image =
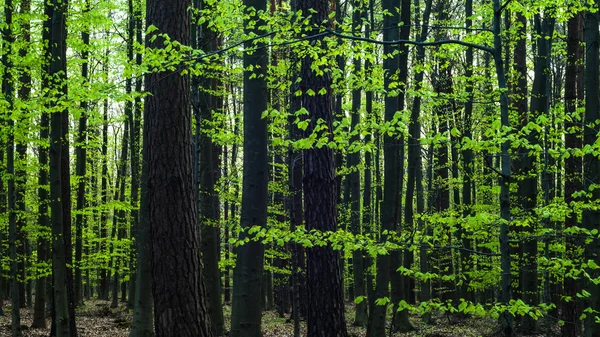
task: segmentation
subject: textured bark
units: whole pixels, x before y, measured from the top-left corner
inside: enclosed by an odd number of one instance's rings
[[[254,44],[246,41],[245,48],[259,48],[250,55],[245,53],[243,61],[244,67],[254,66],[254,75],[248,71],[244,72],[244,146],[242,199],[240,224],[243,230],[240,235],[240,239],[249,238],[248,230],[254,226],[266,226],[267,212],[268,178],[267,137],[266,120],[261,118],[262,113],[267,110],[267,86],[265,78],[267,66],[267,50],[260,47],[262,43]],[[264,247],[262,243],[251,240],[237,249],[237,260],[234,272],[231,332],[231,337],[261,337],[261,310],[257,307],[261,304],[262,284],[262,276],[264,268]],[[253,8],[257,11],[266,11],[266,1],[258,0],[246,0],[245,5]],[[258,27],[263,23],[258,17],[252,17],[257,22],[253,28],[246,28],[246,33],[262,34]]]
[[[315,246],[307,249],[307,288],[309,309],[307,313],[307,335],[313,337],[347,337],[343,296],[343,284],[340,266],[340,253],[329,246],[319,247]],[[325,146],[321,148],[312,148],[305,151],[304,158],[304,173],[303,182],[305,206],[305,219],[307,229],[325,232],[337,230],[337,209],[336,204],[337,198],[334,155],[332,150]],[[309,56],[302,60],[300,75],[302,79],[300,86],[302,93],[300,104],[309,112],[310,121],[305,136],[309,136],[320,119],[328,126],[328,130],[332,130],[332,122],[333,118],[331,78],[329,73],[318,75],[311,70],[312,60]],[[312,9],[316,11],[312,15],[310,21],[311,25],[319,26],[328,21],[329,2],[322,0],[309,0],[298,3],[298,8],[305,16]],[[324,87],[326,94],[310,96],[307,91],[312,90],[318,93]]]
[[[168,70],[146,75],[145,86],[150,93],[146,100],[147,118],[144,124],[147,136],[149,220],[152,233],[152,262],[155,332],[157,337],[175,336],[188,337],[213,337],[206,305],[206,294],[202,283],[196,201],[193,185],[193,171],[190,102],[190,84],[189,75],[176,74]],[[189,1],[149,0],[146,9],[147,26],[153,25],[158,28],[158,32],[168,34],[172,40],[189,45]],[[148,35],[148,46],[154,48],[162,48],[164,40],[158,36],[153,42]]]

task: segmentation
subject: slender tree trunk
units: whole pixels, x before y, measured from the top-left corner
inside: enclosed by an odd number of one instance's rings
[[[138,82],[141,90],[141,81],[136,80],[135,97],[132,107],[132,112],[129,119],[130,138],[129,140],[131,156],[131,198],[130,200],[132,208],[131,213],[131,223],[130,236],[133,242],[129,261],[130,269],[128,308],[134,308],[135,304],[135,294],[137,286],[137,263],[136,265],[137,248],[134,240],[138,240],[139,210],[138,206],[140,183],[140,137],[141,113],[140,101],[137,95],[140,91],[138,89]],[[128,45],[127,49],[129,62],[134,62],[133,45],[136,38],[137,32],[142,27],[137,28],[138,16],[137,3],[132,0],[128,0],[129,10],[128,31]],[[130,86],[134,86],[131,82]]]
[[[423,202],[423,196],[421,167],[420,163],[421,151],[420,140],[421,128],[420,118],[421,102],[421,98],[418,94],[413,101],[409,126],[408,155],[407,186],[405,206],[405,223],[409,226],[414,226],[414,210],[413,197],[415,193],[415,187],[420,184],[422,188],[417,188],[417,212],[420,213],[424,211]],[[429,272],[429,253],[427,247],[428,245],[425,238],[421,244],[419,252],[420,264],[420,269],[423,274]],[[425,9],[422,20],[423,20],[419,37],[419,41],[424,41],[428,33],[429,23],[429,17],[431,12],[432,0],[427,0]],[[426,302],[431,300],[431,281],[422,279],[420,288],[421,294],[420,302]],[[415,73],[415,90],[417,91],[421,89],[424,76],[424,69]],[[417,49],[416,61],[418,65],[425,61],[425,48],[420,45]],[[427,324],[430,322],[430,313],[423,314],[423,322]],[[426,234],[425,229],[421,221],[419,221],[419,230]],[[415,1],[415,7],[420,8],[419,1]],[[417,18],[416,27],[420,25]]]
[[[129,138],[129,122],[132,117],[132,112],[133,106],[128,103],[125,108],[126,121],[123,134],[121,141],[121,153],[119,158],[119,162],[116,182],[115,195],[115,199],[121,203],[125,202],[126,169],[128,160]],[[120,244],[116,245],[113,243],[112,251],[114,254],[114,272],[112,288],[112,299],[111,308],[118,308],[118,302],[121,274],[121,267],[125,262],[120,252],[122,249]],[[125,234],[125,212],[123,209],[119,210],[114,209],[113,232],[112,238],[116,234],[118,243],[123,241]],[[128,90],[131,91],[131,86]]]
[[[501,302],[505,304],[509,303],[511,296],[511,261],[509,247],[508,225],[511,217],[510,210],[510,195],[509,184],[511,180],[511,159],[509,154],[510,144],[510,140],[505,140],[501,145],[501,174],[500,211],[501,219],[499,239],[500,244],[502,277],[501,278]],[[501,125],[506,128],[510,127],[509,113],[506,79],[502,57],[502,39],[501,35],[502,31],[501,27],[502,13],[500,0],[493,0],[494,17],[493,22],[493,28],[494,42],[493,55],[500,94]],[[510,337],[513,335],[513,317],[509,312],[505,311],[502,315],[501,319],[505,336]]]
[[[14,137],[15,123],[13,117],[8,115],[6,123],[7,129],[6,158],[6,172],[8,175],[8,198],[7,196],[8,206],[7,211],[8,215],[9,237],[10,273],[11,304],[12,320],[11,329],[13,337],[19,337],[23,335],[21,328],[20,307],[20,293],[23,289],[19,284],[17,253],[18,239],[17,225],[15,179],[15,141]],[[4,5],[5,22],[6,26],[3,32],[3,46],[2,61],[4,68],[4,72],[2,82],[2,93],[8,105],[8,111],[13,110],[14,92],[14,71],[12,57],[12,51],[15,40],[12,29],[13,23],[13,5],[12,0],[7,0]]]
[[[152,268],[151,264],[152,256],[152,238],[150,228],[149,216],[148,189],[148,164],[143,164],[140,182],[140,202],[138,218],[138,222],[136,228],[136,254],[137,258],[133,322],[129,337],[151,337],[154,335],[153,326],[152,305],[153,301],[152,294]],[[142,44],[142,0],[137,0],[135,3],[135,28],[136,39],[137,43]],[[147,128],[143,128],[142,163],[148,163]],[[136,120],[138,126],[142,112],[142,102],[139,96],[135,97],[134,104]],[[139,93],[142,91],[142,79],[136,78],[135,91]],[[136,64],[141,66],[142,60],[142,54],[136,53]],[[132,165],[137,167],[134,162],[138,152],[136,150],[135,155],[132,152]],[[144,121],[148,120],[147,112],[149,111],[144,109]],[[132,151],[135,151],[135,145],[139,142],[133,142],[134,146]],[[135,179],[132,180],[132,189],[134,184]],[[135,130],[141,130],[136,125]],[[131,214],[134,216],[135,212]]]
[[[474,63],[473,48],[466,49],[466,63],[465,76],[467,80],[465,91],[467,95],[467,100],[464,107],[462,139],[472,139],[472,122],[474,91],[473,69]],[[469,237],[469,234],[465,228],[459,228],[459,239],[465,249],[460,251],[460,267],[463,284],[459,289],[459,297],[469,301],[474,301],[473,292],[468,292],[468,286],[470,282],[470,278],[467,273],[472,270],[471,259],[471,255],[468,249],[471,249],[472,241]],[[467,148],[462,151],[463,163],[463,182],[462,186],[463,206],[463,216],[468,217],[473,214],[472,205],[473,207],[472,189],[474,168],[473,159],[473,149]],[[465,28],[472,29],[473,1],[467,0],[465,7]]]
[[[218,263],[220,254],[218,245],[219,241],[219,218],[217,213],[218,201],[215,189],[215,172],[220,167],[215,167],[214,148],[212,137],[204,130],[209,128],[212,121],[212,111],[217,111],[220,97],[210,93],[218,90],[216,80],[207,76],[203,78],[193,76],[192,81],[192,91],[193,109],[196,121],[196,155],[198,160],[195,168],[196,172],[196,182],[195,189],[197,193],[199,212],[199,228],[201,232],[201,247],[203,267],[202,271],[207,289],[208,301],[208,308],[211,318],[213,332],[217,337],[224,334],[224,323],[221,294],[220,274]],[[207,52],[218,49],[218,38],[217,33],[209,29],[208,22],[201,26],[192,24],[192,46],[199,46]],[[199,9],[207,10],[205,1],[197,1],[193,4]]]
[[[385,185],[383,189],[383,201],[380,214],[381,222],[381,242],[385,242],[387,238],[383,231],[391,232],[396,229],[399,214],[398,189],[398,140],[386,132],[383,136],[384,140],[384,169]],[[389,255],[377,255],[377,268],[375,296],[378,300],[389,297],[390,270],[391,263]],[[387,304],[382,305],[375,305],[370,315],[370,320],[367,330],[367,337],[384,337],[386,333],[385,325],[387,308]],[[398,58],[390,55],[396,47],[386,46],[384,48],[384,54],[388,56],[383,60],[383,67],[385,72],[384,87],[389,90],[392,81],[392,77],[398,70]],[[389,15],[384,16],[384,27],[397,27],[399,18],[395,2],[390,0],[382,0],[383,11],[388,11]],[[398,101],[397,97],[385,96],[385,122],[391,122],[398,108]],[[382,36],[385,41],[396,40],[400,37],[397,29],[385,29]],[[379,164],[379,157],[375,160]]]
[[[580,13],[568,20],[567,29],[567,63],[565,73],[565,91],[564,95],[565,107],[565,147],[569,151],[583,148],[582,129],[576,117],[578,104],[577,97],[578,86],[582,83],[577,78],[577,67],[583,56],[580,49],[579,27],[582,23],[582,17]],[[583,189],[582,174],[582,158],[578,156],[569,156],[565,161],[564,167],[565,171],[564,199],[568,206],[580,200],[574,196]],[[580,282],[571,277],[564,277],[564,296],[570,296],[573,300],[560,303],[561,319],[567,322],[576,322],[579,318],[577,306],[575,299]],[[575,238],[565,238],[565,257],[575,261],[579,244]],[[579,324],[566,324],[561,329],[561,334],[567,337],[580,335]],[[568,229],[578,225],[577,213],[573,211],[569,213],[565,220],[564,228]]]
[[[361,209],[360,176],[359,167],[361,155],[359,150],[355,150],[355,152],[349,154],[348,159],[351,172],[348,177],[349,181],[351,198],[350,201],[350,227],[353,234],[357,235],[361,235],[361,219],[360,215]],[[364,250],[355,250],[352,255],[353,269],[353,299],[366,296],[364,254]],[[360,87],[356,86],[352,93],[352,115],[351,128],[352,136],[350,140],[352,144],[356,144],[358,149],[360,149],[360,131],[357,129],[360,122],[360,113],[362,93]],[[358,0],[353,2],[353,13],[352,17],[354,34],[358,36],[361,31],[363,17],[362,0]],[[368,322],[367,301],[361,300],[356,306],[355,312],[354,325],[359,326],[366,326]],[[361,71],[362,63],[360,58],[355,56],[353,61],[354,69],[358,79],[361,75]]]
[[[47,188],[49,183],[48,176],[48,150],[46,146],[49,139],[49,113],[46,111],[47,107],[45,102],[44,110],[41,112],[40,121],[40,143],[44,145],[38,147],[38,160],[39,166],[38,185],[38,196],[39,200],[38,209],[38,225],[46,230],[50,230],[50,226],[48,212],[48,206],[49,196]],[[32,327],[35,328],[46,328],[46,284],[49,277],[38,277],[36,281],[34,313]],[[48,263],[49,248],[47,239],[39,236],[37,244],[37,252],[38,264],[44,263]],[[50,58],[48,46],[44,46],[43,53],[43,71],[47,70]],[[49,21],[45,19],[42,34],[42,40],[49,40],[50,36],[48,27]],[[43,88],[49,88],[48,74],[43,74],[42,83]],[[50,10],[50,6],[45,6],[45,11]]]
[[[83,235],[84,219],[83,211],[86,201],[86,167],[87,117],[88,102],[84,100],[79,104],[82,111],[79,121],[78,140],[75,151],[77,155],[76,170],[76,174],[78,177],[77,200],[76,231],[75,258],[75,278],[74,282],[75,288],[75,301],[77,305],[83,304],[83,291],[82,272],[81,268],[82,262]],[[81,76],[86,84],[88,76],[88,61],[90,38],[89,30],[82,30],[81,35],[83,45],[81,58],[83,61],[81,68]],[[85,16],[89,11],[89,0],[87,0],[82,14]]]
[[[154,337],[152,309],[153,300],[152,293],[152,268],[151,264],[152,256],[152,238],[150,228],[149,216],[148,189],[148,172],[149,166],[145,164],[142,168],[140,183],[140,202],[138,220],[136,227],[136,254],[137,258],[133,322],[129,337]],[[142,1],[139,0],[134,3],[135,9],[135,33],[137,43],[142,44]],[[147,132],[147,128],[143,128],[142,163],[147,163],[149,159],[148,155]],[[136,125],[139,125],[142,109],[142,101],[137,95],[134,102],[136,121]],[[142,80],[138,78],[135,85],[135,91],[139,93],[142,89]],[[139,143],[134,141],[132,151],[135,151],[135,156],[132,152],[132,166],[138,167],[134,163],[137,152],[134,145]],[[142,54],[136,53],[136,64],[141,66],[142,60]],[[144,121],[148,120],[147,114],[148,110],[144,109]],[[133,187],[135,179],[132,180],[132,187]],[[134,128],[139,131],[139,126]],[[131,214],[134,216],[135,212]]]

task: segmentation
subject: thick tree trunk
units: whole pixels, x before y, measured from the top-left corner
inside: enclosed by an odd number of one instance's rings
[[[64,227],[71,221],[66,222],[63,207],[63,197],[64,184],[68,184],[68,181],[64,181],[63,166],[64,145],[66,131],[63,125],[63,111],[52,112],[50,123],[50,189],[52,234],[53,296],[54,309],[53,314],[54,320],[53,324],[56,337],[71,337],[70,330],[72,317],[70,316],[68,298],[67,251],[64,238]],[[50,7],[49,26],[51,38],[49,42],[51,59],[48,71],[48,75],[51,80],[51,87],[55,88],[58,93],[66,97],[66,21],[67,1],[53,0],[45,5]],[[58,105],[60,105],[60,97],[58,97]]]
[[[307,335],[314,337],[347,337],[343,296],[343,284],[340,266],[340,253],[330,246],[316,247],[307,248],[307,288],[309,309],[307,313]],[[324,232],[337,230],[337,198],[334,155],[332,150],[325,146],[321,148],[312,148],[305,151],[304,158],[304,175],[303,179],[306,229]],[[329,72],[317,76],[312,69],[312,58],[307,56],[302,61],[300,73],[301,106],[309,112],[310,121],[305,134],[305,138],[313,132],[318,120],[322,120],[329,130],[332,130],[333,113],[332,108],[332,82]],[[305,16],[313,9],[310,25],[319,26],[328,21],[329,2],[322,0],[309,0],[298,3],[298,8]],[[318,92],[323,89],[327,90],[324,95],[309,95],[308,91]]]
[[[152,263],[155,331],[157,337],[177,336],[186,337],[213,337],[206,301],[206,296],[201,273],[199,238],[197,226],[197,208],[193,185],[193,171],[190,102],[190,84],[189,75],[176,74],[169,70],[146,75],[146,87],[150,94],[146,99],[147,119],[144,124],[147,136],[148,166],[148,180],[149,218],[152,235]],[[185,45],[189,45],[189,1],[183,0],[170,1],[150,0],[146,6],[147,26],[155,25],[160,33],[167,34],[173,40]],[[147,36],[150,48],[163,48],[165,40],[156,35]]]

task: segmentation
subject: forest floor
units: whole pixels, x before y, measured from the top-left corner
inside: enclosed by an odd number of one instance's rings
[[[94,300],[86,302],[86,305],[77,310],[77,323],[79,335],[83,337],[127,337],[129,333],[132,312],[126,308],[124,304],[115,309],[110,309],[110,302]],[[502,336],[499,324],[495,320],[476,317],[464,318],[440,314],[433,316],[435,323],[425,326],[418,317],[411,317],[411,323],[416,327],[414,331],[406,333],[395,333],[393,337],[476,337],[480,336],[489,337]],[[263,337],[293,337],[293,325],[287,317],[281,318],[275,311],[267,311],[263,316]],[[24,337],[49,337],[49,319],[47,329],[30,329],[33,317],[33,309],[26,308],[21,310],[21,320]],[[11,324],[10,309],[8,305],[5,309],[5,315],[0,317],[0,337],[11,337]],[[347,305],[347,316],[350,337],[365,337],[365,329],[353,326],[352,321],[353,314],[351,305]],[[545,332],[529,337],[561,336],[556,326],[547,327],[542,322],[540,330]],[[229,327],[230,306],[225,306],[226,327]],[[301,322],[302,336],[305,336],[305,322]]]

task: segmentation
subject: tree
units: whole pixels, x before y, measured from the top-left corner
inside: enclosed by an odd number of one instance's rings
[[[600,38],[598,10],[599,2],[595,1],[593,6],[585,13],[584,39],[586,44],[585,63],[586,72],[585,77],[585,109],[583,138],[584,147],[597,145],[598,135],[597,126],[600,119],[600,91],[599,76]],[[585,337],[600,336],[600,330],[598,323],[598,311],[600,307],[600,288],[593,280],[600,276],[597,268],[590,268],[590,280],[585,279],[585,288],[588,289],[589,295],[586,299],[586,307],[585,312],[589,312],[586,316],[584,322],[584,333]],[[592,203],[600,199],[600,191],[596,188],[600,178],[600,160],[595,153],[587,153],[584,157],[583,172],[584,182],[584,188],[589,194],[591,198],[588,202]],[[598,230],[600,226],[600,210],[588,204],[582,211],[582,227],[590,231]],[[600,252],[600,245],[597,236],[593,235],[584,252],[585,262],[589,263],[597,259]]]
[[[267,52],[262,41],[255,44],[248,41],[244,45],[247,49],[258,47],[256,51],[244,54],[243,60],[244,68],[244,126],[242,199],[240,224],[241,228],[240,239],[251,239],[237,250],[237,259],[233,277],[232,318],[230,337],[261,337],[261,311],[257,307],[261,304],[262,284],[262,278],[264,267],[264,247],[262,243],[252,240],[252,236],[249,230],[254,226],[265,227],[267,218],[268,180],[268,160],[266,120],[262,118],[262,113],[267,110],[268,96],[265,76],[267,68]],[[250,16],[245,22],[245,34],[262,34],[258,29],[264,20],[260,17],[266,13],[266,1],[258,0],[246,0],[245,4]],[[252,65],[254,72],[248,70]]]
[[[13,337],[19,337],[23,335],[21,328],[20,311],[20,292],[22,289],[18,281],[17,242],[17,218],[15,182],[15,141],[14,132],[15,126],[14,117],[6,114],[4,117],[7,121],[8,133],[8,137],[6,145],[6,173],[9,175],[8,180],[8,206],[7,210],[8,214],[9,230],[11,298],[12,310],[12,322],[11,329]],[[4,10],[6,22],[6,26],[3,32],[3,47],[2,62],[4,66],[4,71],[2,83],[2,93],[8,106],[7,111],[12,111],[14,107],[14,71],[12,57],[12,50],[15,39],[13,33],[13,5],[12,0],[8,0],[5,4]]]
[[[147,181],[150,225],[152,233],[152,270],[155,328],[156,336],[213,337],[211,329],[200,266],[199,236],[197,226],[197,207],[194,194],[190,102],[190,80],[188,74],[179,74],[167,69],[146,75],[145,86],[151,95],[146,98],[147,119],[144,124],[149,168]],[[147,26],[159,28],[149,38],[148,47],[153,48],[163,48],[166,40],[156,33],[167,34],[171,40],[185,45],[189,45],[189,1],[183,0],[172,1],[149,0],[146,9]]]
[[[308,336],[319,337],[347,337],[343,296],[343,286],[340,265],[340,253],[329,245],[309,247],[306,252],[307,256],[307,281],[308,303],[307,322]],[[307,229],[323,232],[337,230],[337,211],[336,202],[337,198],[335,168],[333,150],[326,146],[310,148],[304,152],[304,169],[303,182],[305,206],[305,220]],[[329,73],[313,67],[313,58],[307,55],[302,59],[300,74],[300,89],[302,93],[299,104],[309,113],[308,126],[305,131],[305,137],[314,133],[331,138],[331,136],[321,135],[317,128],[323,126],[325,130],[332,130],[333,115],[332,108],[332,79]],[[317,32],[328,24],[329,2],[321,0],[307,0],[299,3],[298,8],[304,16],[308,16],[309,26],[312,32]],[[325,46],[327,41],[319,39]],[[324,93],[314,95],[320,91]]]
[[[380,214],[382,234],[380,240],[385,243],[387,236],[384,231],[391,233],[396,230],[399,215],[398,188],[399,179],[398,174],[398,154],[399,142],[395,135],[387,133],[383,136],[384,162],[384,181],[382,209]],[[377,255],[377,271],[375,297],[379,300],[387,298],[389,293],[390,272],[391,263],[389,255]],[[378,304],[373,309],[370,315],[370,321],[367,331],[367,337],[384,337],[387,306]],[[384,87],[389,90],[392,82],[392,77],[396,74],[399,65],[397,56],[390,56],[394,49],[392,45],[385,45],[384,54],[389,56],[384,59]],[[384,17],[384,27],[398,27],[399,17],[394,1],[382,0],[383,10],[389,12]],[[398,98],[389,94],[384,97],[385,107],[385,122],[392,122],[395,114],[398,109]],[[399,36],[398,30],[394,28],[384,30],[383,39],[386,41],[397,40]]]
[[[350,188],[351,200],[350,213],[351,229],[354,234],[361,234],[361,221],[360,212],[361,208],[360,177],[359,165],[360,161],[360,151],[356,151],[348,155],[348,161],[351,171],[348,177]],[[365,273],[364,259],[363,257],[364,251],[360,250],[355,250],[352,257],[353,267],[353,280],[354,298],[361,298],[366,296]],[[355,84],[352,94],[352,135],[351,142],[357,145],[360,143],[360,131],[357,129],[360,122],[362,90]],[[363,11],[362,4],[362,0],[353,2],[353,13],[352,17],[354,34],[359,35],[362,27]],[[368,322],[367,305],[367,301],[362,300],[356,306],[354,325],[361,326],[366,326]],[[362,63],[360,58],[355,56],[353,63],[356,76],[360,76]]]
[[[198,200],[199,226],[201,233],[202,270],[207,289],[208,299],[208,308],[215,335],[220,336],[224,333],[224,322],[221,295],[220,271],[218,266],[219,258],[219,237],[218,198],[215,188],[215,172],[221,169],[214,163],[219,161],[213,156],[215,147],[210,135],[213,110],[217,112],[220,97],[214,93],[218,91],[217,80],[211,78],[209,71],[203,76],[192,76],[192,88],[193,110],[196,122],[195,149],[195,188]],[[218,34],[208,27],[208,20],[202,25],[198,24],[199,19],[194,19],[192,25],[192,49],[201,46],[207,53],[212,49],[218,49]],[[204,1],[194,1],[194,7],[201,13],[208,15],[210,9]]]

